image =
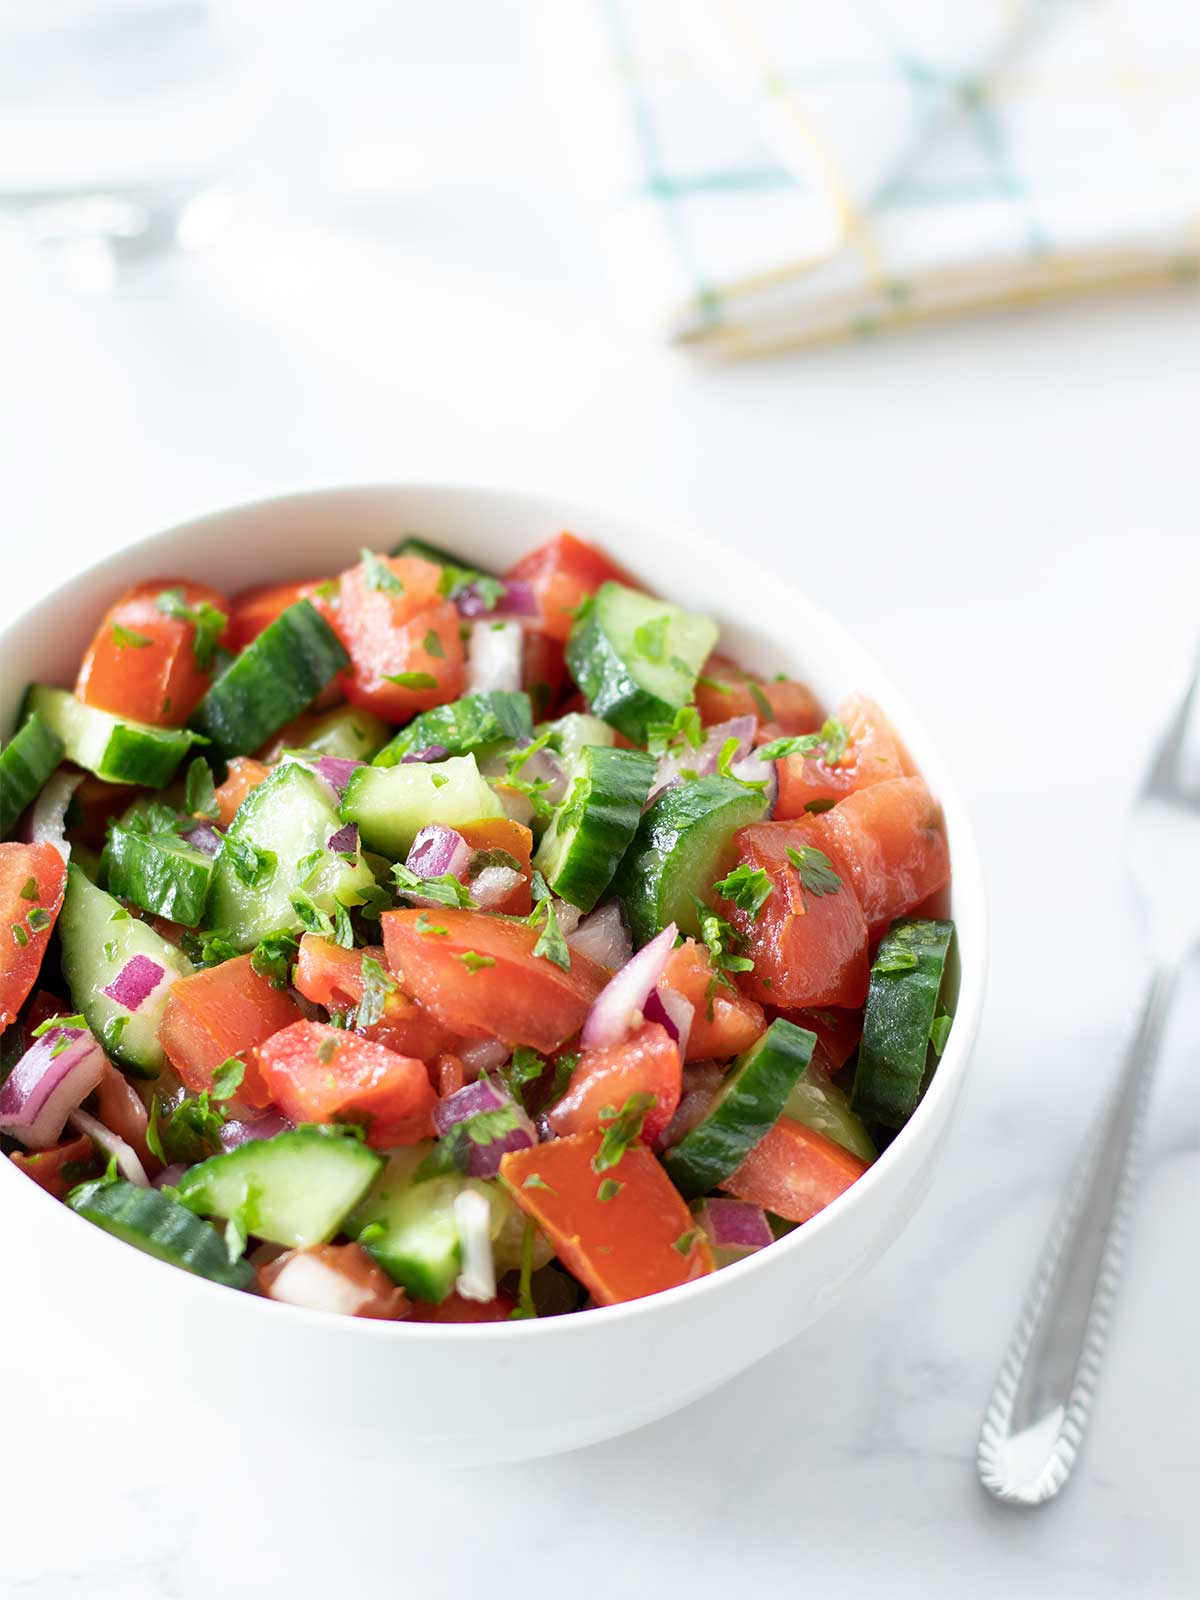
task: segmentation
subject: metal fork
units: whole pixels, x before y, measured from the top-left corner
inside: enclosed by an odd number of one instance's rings
[[[1052,1227],[983,1420],[976,1462],[983,1486],[1003,1502],[1029,1507],[1054,1498],[1072,1472],[1090,1416],[1122,1263],[1136,1179],[1144,1120],[1166,1018],[1180,971],[1200,937],[1200,749],[1187,739],[1200,671],[1198,655],[1185,692],[1160,741],[1129,818],[1133,880],[1146,905],[1152,966],[1146,996],[1115,1087],[1080,1155]]]

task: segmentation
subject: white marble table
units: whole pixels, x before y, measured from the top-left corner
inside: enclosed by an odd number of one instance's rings
[[[1152,1116],[1151,1157],[1096,1421],[1074,1483],[1059,1505],[1029,1516],[995,1508],[975,1486],[972,1461],[979,1413],[1063,1175],[1114,1060],[1142,970],[1122,884],[1119,819],[1174,664],[1196,631],[1200,580],[1200,490],[1195,467],[1200,335],[1197,300],[1184,294],[993,317],[744,370],[699,370],[612,323],[528,102],[522,40],[496,37],[484,36],[459,163],[439,187],[383,209],[313,197],[260,205],[208,255],[154,267],[110,300],[77,300],[13,272],[0,295],[3,618],[88,555],[195,511],[278,489],[357,479],[446,476],[567,485],[701,523],[792,575],[870,636],[953,752],[978,818],[993,894],[995,956],[989,1006],[963,1110],[927,1204],[881,1267],[809,1335],[692,1409],[620,1442],[520,1468],[438,1474],[280,1451],[219,1415],[220,1353],[155,1427],[130,1422],[144,1369],[172,1364],[170,1350],[132,1351],[127,1369],[89,1359],[87,1338],[0,1294],[0,1594],[50,1600],[337,1592],[458,1596],[819,1594],[1176,1600],[1195,1583],[1200,1298],[1196,1278],[1199,981],[1181,995]],[[405,115],[432,122],[453,41],[430,22]]]

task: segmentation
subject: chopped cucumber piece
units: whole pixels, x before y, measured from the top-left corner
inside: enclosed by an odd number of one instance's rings
[[[662,1157],[668,1173],[680,1192],[690,1201],[710,1191],[733,1172],[777,1122],[794,1087],[810,1062],[817,1035],[777,1017],[750,1049],[735,1064],[723,1082],[705,1118]]]
[[[574,767],[584,746],[611,746],[616,742],[614,729],[598,717],[586,713],[572,712],[554,721],[540,724],[535,731],[538,736],[548,735],[548,747],[561,755],[569,769]]]
[[[930,1045],[954,927],[951,921],[904,918],[893,923],[881,941],[872,966],[851,1104],[861,1118],[900,1129],[916,1109],[926,1075]]]
[[[394,1153],[372,1189],[348,1221],[346,1231],[356,1237],[395,1281],[401,1284],[416,1298],[438,1303],[451,1291],[461,1268],[460,1242],[453,1204],[459,1193],[472,1189],[486,1197],[491,1211],[492,1241],[499,1242],[503,1233],[516,1239],[516,1250],[495,1252],[498,1273],[519,1265],[519,1233],[510,1226],[517,1209],[499,1184],[450,1173],[414,1184],[412,1174],[432,1148],[428,1142]]]
[[[63,972],[75,1007],[111,1057],[140,1077],[156,1077],[166,1057],[156,1035],[173,983],[194,970],[186,957],[147,923],[133,917],[113,896],[94,886],[74,860],[68,865],[66,890],[58,925],[61,944]],[[141,956],[163,969],[161,977],[133,1011],[108,993],[128,963]]]
[[[28,712],[38,715],[62,742],[66,758],[108,782],[158,788],[167,786],[190,747],[204,740],[190,730],[153,727],[84,704],[66,690],[40,685],[31,688],[26,701]]]
[[[505,815],[500,800],[480,773],[473,753],[432,764],[417,763],[386,768],[364,767],[353,772],[342,800],[341,819],[357,824],[364,846],[396,860],[404,858],[421,827],[436,823],[454,828],[466,823]]]
[[[528,694],[522,691],[480,691],[419,714],[374,757],[374,765],[386,767],[395,766],[409,753],[439,746],[454,756],[485,750],[502,743],[528,741],[532,735],[532,711]]]
[[[349,706],[340,706],[314,719],[304,735],[303,748],[308,752],[348,760],[370,761],[387,742],[391,730],[388,724],[372,713]]]
[[[33,712],[25,721],[7,745],[0,749],[0,839],[7,837],[20,815],[33,800],[63,758],[64,742],[40,714]]]
[[[877,1160],[878,1151],[862,1121],[851,1108],[848,1096],[836,1085],[826,1080],[809,1066],[791,1090],[784,1111],[786,1115],[837,1143],[867,1163]]]
[[[332,918],[337,902],[349,909],[365,902],[375,878],[357,850],[351,860],[328,849],[328,842],[342,824],[321,778],[299,763],[287,761],[249,792],[233,819],[214,864],[207,923],[240,950],[251,950],[263,937],[278,931],[300,932],[312,921],[295,908],[297,900]]]
[[[349,665],[348,655],[333,630],[307,599],[290,605],[251,642],[215,680],[193,716],[193,724],[209,737],[217,753],[223,757],[253,753],[272,735],[306,709],[333,677]]]
[[[650,724],[668,722],[693,696],[697,674],[717,642],[718,628],[711,619],[691,613],[610,580],[601,585],[592,604],[573,626],[566,650],[567,663],[594,714],[610,722],[637,744],[646,743]]]
[[[210,1280],[240,1289],[248,1287],[254,1279],[254,1269],[245,1261],[230,1262],[225,1242],[215,1228],[162,1192],[122,1180],[110,1181],[99,1179],[72,1190],[66,1202],[75,1212],[114,1236],[156,1258]]]
[[[553,891],[585,912],[590,911],[608,887],[636,831],[657,769],[656,759],[643,751],[587,746],[580,752],[572,785],[561,806],[556,811],[533,859]]]
[[[215,859],[190,845],[176,833],[145,833],[114,824],[110,828],[101,866],[110,892],[150,913],[190,928],[198,927],[203,919]]]
[[[368,1190],[383,1164],[383,1158],[354,1136],[328,1127],[306,1125],[265,1140],[251,1141],[188,1169],[177,1186],[178,1199],[193,1212],[239,1220],[250,1235],[292,1248],[308,1248],[330,1241]]]
[[[731,837],[739,828],[762,820],[767,806],[764,793],[741,786],[735,779],[714,775],[686,782],[663,791],[641,818],[638,830],[618,872],[617,893],[623,900],[635,944],[640,946],[673,920],[683,935],[699,935],[699,916],[695,900],[706,900],[721,869]]]

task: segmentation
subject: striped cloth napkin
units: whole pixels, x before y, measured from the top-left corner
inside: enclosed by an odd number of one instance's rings
[[[606,251],[631,296],[674,340],[731,356],[751,355],[985,306],[1016,304],[1049,295],[1196,277],[1200,266],[1200,3],[1196,0],[547,0],[543,35],[569,138],[604,194]]]

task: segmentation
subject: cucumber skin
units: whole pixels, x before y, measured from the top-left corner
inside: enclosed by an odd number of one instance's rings
[[[204,740],[190,730],[153,727],[81,703],[68,691],[37,684],[30,689],[26,698],[26,712],[39,714],[63,743],[65,757],[107,782],[161,789],[170,783],[181,760],[192,746]]]
[[[39,714],[34,711],[0,752],[0,839],[6,838],[20,815],[33,800],[63,758],[64,748],[62,740]]]
[[[102,1179],[75,1188],[68,1196],[66,1204],[80,1216],[145,1253],[201,1277],[238,1289],[245,1289],[254,1281],[255,1271],[244,1259],[231,1264],[224,1241],[215,1229],[163,1193],[121,1180],[109,1181]]]
[[[586,913],[592,910],[610,883],[637,830],[658,763],[647,752],[589,745],[580,752],[580,763],[575,782],[585,777],[589,785],[583,816],[574,824],[568,840],[559,841],[553,820],[534,858],[534,865],[544,872],[553,891]],[[574,783],[558,815],[571,806]],[[556,866],[553,861],[560,845],[566,845]]]
[[[469,695],[419,714],[374,756],[373,765],[387,767],[398,765],[405,754],[434,745],[443,746],[451,756],[465,755],[507,741],[526,741],[532,737],[532,708],[529,695],[523,691],[486,691]]]
[[[151,913],[192,929],[202,922],[213,869],[213,858],[182,843],[176,835],[150,835],[137,833],[115,824],[110,827],[102,861],[109,892]]]
[[[903,918],[893,922],[881,941],[872,969],[850,1108],[862,1119],[896,1129],[903,1127],[919,1103],[928,1055],[930,1029],[934,1019],[954,927],[951,921]],[[877,971],[881,959],[899,947],[917,956],[917,967],[891,972]]]
[[[181,978],[193,972],[192,963],[144,922],[125,914],[113,922],[112,913],[122,910],[115,898],[93,885],[73,859],[67,867],[67,885],[58,925],[63,973],[74,1005],[109,1055],[129,1072],[144,1079],[158,1077],[166,1057],[157,1039],[157,1028],[168,997],[148,1011],[148,1000],[137,1013],[131,1013],[101,992],[133,955],[144,953],[164,967],[169,977]],[[121,1015],[130,1019],[115,1046],[104,1038],[105,1025]],[[102,954],[105,941],[118,945],[116,957],[110,961]]]
[[[692,670],[691,680],[678,698],[665,699],[638,681],[611,637],[606,618],[609,605],[618,602],[626,587],[611,581],[601,585],[589,610],[574,623],[566,648],[566,661],[574,680],[584,695],[593,714],[613,725],[636,744],[646,744],[650,724],[669,722],[690,697],[700,662]],[[685,616],[679,608],[662,602],[657,608],[662,615]],[[711,625],[711,640],[702,655],[707,656],[717,639],[716,625]],[[634,591],[639,602],[647,598]]]
[[[292,1248],[310,1248],[330,1240],[360,1203],[383,1166],[383,1158],[357,1138],[322,1125],[302,1125],[267,1140],[254,1140],[191,1167],[181,1178],[175,1190],[182,1205],[193,1211],[227,1218],[240,1213],[250,1234]],[[312,1213],[312,1191],[318,1190],[332,1155],[339,1180],[355,1166],[358,1170],[345,1205],[316,1217]],[[289,1211],[286,1196],[281,1207],[279,1189],[291,1186],[299,1196],[299,1207],[292,1206],[292,1221],[280,1214]],[[296,1210],[304,1211],[307,1202],[310,1213],[305,1224],[295,1221]],[[271,1193],[271,1169],[276,1169],[276,1194]]]
[[[817,1035],[777,1017],[754,1045],[740,1059],[728,1075],[708,1115],[663,1157],[664,1167],[685,1199],[693,1200],[709,1192],[730,1175],[777,1122],[797,1081],[809,1066]]]
[[[716,775],[688,781],[664,791],[646,811],[618,872],[616,890],[623,901],[635,945],[640,947],[672,920],[686,937],[699,935],[699,916],[689,890],[683,893],[675,884],[681,865],[688,869],[689,883],[699,881],[701,897],[709,891],[719,872],[720,860],[729,839],[739,828],[761,820],[766,810],[765,796],[728,778]],[[720,847],[709,851],[708,865],[696,861],[696,839],[689,844],[689,831],[720,816],[725,819],[719,831]],[[681,863],[680,851],[690,859]]]
[[[217,754],[223,758],[252,753],[282,727],[306,709],[337,673],[350,665],[350,657],[331,627],[307,599],[289,606],[241,652],[212,685],[192,717],[193,725],[209,738]]]

